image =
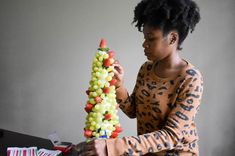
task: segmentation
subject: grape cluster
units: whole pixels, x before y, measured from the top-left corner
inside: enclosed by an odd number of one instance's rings
[[[86,118],[86,125],[84,129],[84,135],[88,141],[92,138],[116,138],[122,130],[119,122],[119,118],[117,114],[118,105],[116,101],[116,96],[115,83],[118,81],[114,78],[114,74],[113,70],[114,68],[112,65],[115,61],[113,57],[115,52],[109,50],[106,45],[105,39],[101,39],[100,46],[97,51],[93,60],[92,66],[92,70],[90,84],[89,88],[86,92],[88,96],[88,100],[86,105],[85,110],[88,114]]]

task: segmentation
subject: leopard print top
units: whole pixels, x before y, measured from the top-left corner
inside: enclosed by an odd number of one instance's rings
[[[191,64],[187,62],[189,64],[179,73],[181,74],[168,78],[161,78],[156,75],[153,70],[154,63],[147,60],[141,67],[138,74],[136,84],[132,94],[130,95],[127,93],[125,97],[117,97],[118,103],[125,114],[131,118],[137,118],[137,124],[138,136],[125,137],[116,139],[107,139],[106,142],[109,156],[126,155],[167,156],[199,156],[198,147],[198,136],[196,126],[194,119],[199,107],[203,90],[203,82],[201,73]]]

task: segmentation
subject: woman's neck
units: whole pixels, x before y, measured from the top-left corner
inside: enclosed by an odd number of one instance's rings
[[[178,51],[172,53],[170,53],[172,54],[168,56],[162,60],[158,61],[158,63],[157,63],[159,68],[164,69],[177,69],[182,67],[182,64],[183,66],[185,62],[180,58]]]
[[[164,78],[170,77],[175,75],[179,73],[180,73],[180,72],[183,68],[187,66],[187,62],[180,58],[179,54],[178,53],[174,53],[176,54],[166,57],[166,58],[155,63],[154,71],[157,76]]]

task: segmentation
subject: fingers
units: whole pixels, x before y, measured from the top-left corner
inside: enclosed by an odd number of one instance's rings
[[[98,139],[91,141],[88,143],[84,143],[86,144],[81,143],[76,146],[77,151],[78,151],[77,155],[80,156],[107,156],[107,151],[106,144],[105,140],[101,140]]]
[[[122,66],[119,64],[113,64],[114,68],[114,70],[115,70],[120,74],[124,74],[124,70]]]
[[[94,145],[92,145],[86,144],[82,149],[81,147],[78,151],[77,149],[78,153],[77,152],[78,156],[96,156],[96,151],[94,147]]]
[[[124,75],[124,71],[123,67],[119,64],[116,63],[114,64],[113,65],[114,68],[113,71],[116,77],[120,80],[121,80]]]
[[[75,146],[75,150],[77,151],[77,155],[80,156],[96,156],[97,154],[95,147],[95,142],[93,141],[91,141],[87,143],[85,142],[79,143],[79,144]]]
[[[96,153],[93,151],[85,151],[81,153],[76,154],[79,156],[96,156]]]

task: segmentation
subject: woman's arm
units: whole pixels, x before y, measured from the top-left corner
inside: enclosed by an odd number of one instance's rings
[[[182,149],[185,144],[183,140],[185,136],[184,137],[183,131],[186,127],[191,125],[199,108],[201,100],[203,87],[202,77],[199,73],[191,77],[186,78],[179,93],[178,99],[175,106],[171,111],[168,116],[164,127],[160,130],[153,132],[137,136],[138,137],[126,137],[115,139],[108,139],[106,142],[108,151],[108,155],[119,155],[125,153],[136,155],[150,153],[160,152],[160,151],[176,149],[178,150]],[[194,148],[193,145],[187,144],[188,148]]]
[[[127,90],[124,85],[124,79],[123,81],[124,72],[123,68],[117,61],[114,65],[114,70],[115,76],[117,80],[116,87],[116,96],[117,102],[122,110],[127,116],[131,118],[135,118],[136,116],[136,109],[135,96],[136,90],[138,87],[138,86],[137,82],[140,81],[141,77],[140,77],[143,67],[145,64],[142,65],[138,73],[138,74],[135,86],[133,91],[131,95],[130,96]]]

